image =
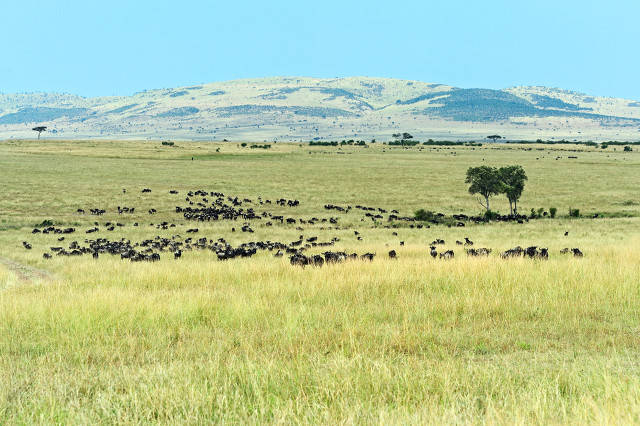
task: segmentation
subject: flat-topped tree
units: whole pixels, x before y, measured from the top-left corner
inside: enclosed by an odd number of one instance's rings
[[[490,135],[485,138],[490,139],[494,142],[499,139],[502,139],[502,136],[498,135]]]
[[[40,136],[43,131],[46,131],[47,127],[45,126],[38,126],[33,128],[32,129],[32,130],[38,132],[38,139],[40,139]]]

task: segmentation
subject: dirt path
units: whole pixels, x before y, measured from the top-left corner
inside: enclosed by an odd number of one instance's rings
[[[21,284],[31,284],[37,282],[42,282],[51,281],[55,279],[54,275],[48,271],[36,268],[16,262],[10,259],[6,258],[0,256],[0,263],[6,266],[11,273],[13,273]]]

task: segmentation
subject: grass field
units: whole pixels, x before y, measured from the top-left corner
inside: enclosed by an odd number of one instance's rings
[[[158,142],[3,141],[0,150],[0,424],[63,423],[416,423],[567,424],[640,423],[640,153],[588,148],[492,145],[419,150],[376,146],[340,148],[277,143],[269,150],[242,148],[236,143],[177,143],[178,147],[164,147]],[[115,256],[42,258],[49,247],[92,238],[139,240],[185,233],[192,226],[200,229],[196,237],[224,238],[232,244],[265,240],[291,242],[302,235],[341,239],[332,249],[378,253],[372,263],[359,260],[321,267],[298,268],[266,251],[248,259],[219,260],[209,251],[189,251],[177,260],[165,253],[159,262],[132,263]],[[346,214],[322,209],[325,204],[362,205],[397,210],[406,217],[419,208],[446,213],[481,214],[481,207],[467,191],[463,179],[468,166],[522,164],[529,177],[520,210],[557,207],[560,218],[532,220],[525,224],[495,223],[463,227],[385,228],[386,220],[376,225],[355,208]],[[252,221],[253,234],[239,232],[242,221],[189,222],[174,212],[187,191],[200,189],[253,200],[254,209],[294,217],[339,218],[338,225],[266,225],[261,221]],[[517,245],[549,247],[550,260],[500,259],[498,252]],[[34,226],[47,219],[78,230],[59,243],[57,235],[30,234]],[[488,258],[468,258],[455,242],[466,237],[494,250]],[[457,256],[448,262],[429,257],[429,241],[442,237]],[[256,197],[298,199],[299,207],[260,206]],[[586,255],[581,259],[558,254],[563,247],[579,247]],[[78,209],[106,208],[105,216],[78,215]],[[508,201],[497,196],[493,208],[508,213]],[[135,206],[136,214],[117,215],[116,206]],[[580,209],[585,218],[566,218],[569,207]],[[112,232],[103,229],[107,220],[125,225]],[[177,226],[164,231],[149,225],[171,222]],[[97,220],[101,232],[84,234]],[[398,260],[388,260],[387,251],[396,249]]]

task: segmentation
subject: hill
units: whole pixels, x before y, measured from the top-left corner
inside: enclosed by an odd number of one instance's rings
[[[517,87],[500,90],[459,88],[447,85],[394,79],[356,77],[328,79],[293,77],[274,77],[230,81],[167,89],[147,90],[130,96],[89,98],[57,93],[0,94],[0,138],[33,137],[32,126],[41,125],[49,126],[48,137],[74,138],[95,137],[132,139],[149,138],[164,138],[210,140],[332,140],[349,138],[385,140],[398,131],[407,131],[420,138],[481,139],[490,133],[498,133],[506,137],[521,139],[640,140],[640,102],[622,99],[597,97],[565,90],[543,87]]]

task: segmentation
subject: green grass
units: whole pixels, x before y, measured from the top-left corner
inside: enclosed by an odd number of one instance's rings
[[[545,153],[515,149],[463,148],[433,150],[343,147],[312,147],[276,143],[268,153],[239,148],[236,144],[180,143],[181,149],[158,149],[159,142],[14,142],[0,144],[0,181],[5,183],[0,204],[0,256],[55,274],[53,281],[34,277],[26,283],[0,262],[0,423],[444,423],[623,423],[640,423],[640,365],[638,361],[640,306],[640,218],[640,206],[627,201],[638,199],[640,153],[582,151],[578,160],[554,159],[565,152],[545,148]],[[235,244],[252,240],[294,241],[301,233],[325,241],[339,236],[338,249],[379,254],[372,263],[358,261],[321,268],[295,268],[265,252],[252,258],[220,262],[209,252],[187,252],[179,262],[166,256],[158,263],[135,264],[107,256],[43,260],[41,254],[49,247],[87,238],[83,231],[95,222],[123,221],[124,229],[87,236],[137,241],[157,235],[170,236],[196,226],[200,237],[224,238]],[[449,213],[481,213],[463,183],[467,166],[521,164],[529,176],[520,209],[557,207],[559,216],[576,207],[584,214],[607,211],[612,217],[601,219],[540,219],[524,223],[394,230],[371,226],[357,209],[345,214],[322,210],[326,203],[396,208],[405,216],[420,208]],[[192,188],[251,198],[296,198],[302,203],[298,208],[256,206],[257,210],[302,217],[340,217],[340,230],[317,226],[267,226],[255,221],[255,234],[231,233],[229,222],[187,223],[173,212]],[[550,261],[501,260],[496,253],[516,245],[538,245],[550,248]],[[30,235],[31,227],[47,218],[82,230],[60,244],[54,235]],[[495,251],[489,258],[466,258],[453,241],[467,237]],[[443,237],[457,258],[447,262],[429,258],[428,242]],[[557,254],[562,247],[581,247],[586,257],[579,260]],[[76,208],[108,208],[105,217],[76,215]],[[148,224],[166,220],[177,223],[175,230],[159,231]],[[137,207],[136,215],[114,215],[116,205]],[[506,212],[507,200],[497,198],[492,204]],[[392,247],[399,253],[396,262],[385,258]],[[31,252],[21,248],[23,239],[33,244]],[[352,230],[358,229],[365,238],[358,242]],[[150,217],[145,210],[154,207],[160,212]]]

